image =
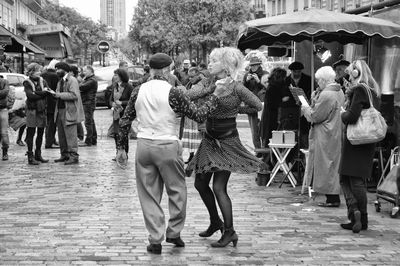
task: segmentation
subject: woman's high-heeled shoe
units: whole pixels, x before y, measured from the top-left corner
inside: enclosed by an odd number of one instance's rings
[[[202,237],[209,237],[213,235],[213,234],[219,230],[221,231],[221,235],[223,233],[224,225],[225,224],[221,221],[218,223],[211,223],[208,228],[204,231],[199,233],[199,236]]]
[[[216,242],[211,243],[211,247],[225,247],[231,242],[232,242],[234,247],[236,247],[238,241],[238,237],[236,233],[233,229],[234,228],[230,228],[225,230],[223,235],[222,235],[221,239]]]

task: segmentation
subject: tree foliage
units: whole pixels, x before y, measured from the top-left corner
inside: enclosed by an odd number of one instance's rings
[[[152,53],[156,52],[177,53],[188,50],[190,54],[192,48],[199,47],[203,50],[203,61],[208,49],[218,46],[222,43],[225,45],[233,45],[237,35],[239,25],[250,18],[250,9],[249,0],[182,0],[178,1],[168,0],[139,0],[138,4],[135,10],[129,35],[131,39],[138,42],[142,47]]]
[[[53,23],[60,23],[69,28],[71,35],[71,44],[74,54],[80,54],[84,53],[86,58],[86,53],[89,48],[92,52],[96,53],[96,46],[99,41],[105,39],[105,34],[107,30],[107,26],[103,24],[97,23],[87,17],[83,16],[74,9],[69,7],[61,6],[49,3],[49,4],[39,11],[39,15]]]

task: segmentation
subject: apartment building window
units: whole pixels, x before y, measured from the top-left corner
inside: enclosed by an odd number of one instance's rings
[[[355,7],[357,8],[361,6],[361,0],[355,0]]]
[[[286,0],[282,0],[282,14],[286,14]]]
[[[322,5],[321,0],[315,0],[315,8],[320,9],[321,9]]]
[[[304,0],[304,9],[310,8],[309,7],[309,0]]]
[[[276,14],[276,1],[272,1],[272,9],[271,7],[272,12],[272,16],[275,16]]]
[[[277,5],[277,15],[278,15],[282,14],[281,7],[281,0],[278,0]]]
[[[298,11],[298,3],[299,5],[298,0],[294,0],[294,7],[293,11],[296,11],[294,12]]]
[[[334,10],[334,0],[327,0],[326,3],[327,6],[326,7],[327,10]]]
[[[345,0],[339,0],[339,4],[340,2],[339,6],[339,10],[342,12],[344,12],[347,8],[346,9],[347,1]]]

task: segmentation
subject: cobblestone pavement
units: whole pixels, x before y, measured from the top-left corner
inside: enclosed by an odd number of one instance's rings
[[[11,131],[10,161],[0,161],[0,265],[238,265],[399,265],[400,236],[399,220],[390,218],[391,204],[383,204],[381,213],[376,213],[373,204],[375,194],[369,194],[370,229],[357,234],[339,228],[339,223],[345,222],[346,210],[344,204],[339,208],[333,209],[317,207],[317,202],[325,199],[319,195],[314,201],[303,195],[299,195],[300,187],[292,188],[286,183],[281,189],[276,182],[269,187],[257,186],[254,175],[232,175],[229,185],[229,191],[233,202],[234,224],[239,237],[238,247],[210,248],[210,243],[220,237],[219,233],[209,238],[200,238],[197,234],[208,226],[208,215],[193,184],[193,178],[187,178],[188,194],[187,222],[181,237],[186,243],[186,248],[175,248],[169,243],[163,243],[163,252],[160,256],[146,253],[147,237],[135,184],[134,165],[135,140],[131,140],[130,162],[127,170],[120,170],[111,160],[115,153],[114,140],[102,137],[96,147],[79,147],[80,165],[66,166],[52,162],[38,166],[28,166],[24,147],[15,146],[15,133]],[[107,110],[95,112],[99,130],[106,131],[109,118]],[[240,134],[245,146],[252,147],[249,128],[240,128]],[[42,152],[44,157],[53,160],[59,157],[58,149],[47,149]],[[162,203],[168,217],[166,194]]]

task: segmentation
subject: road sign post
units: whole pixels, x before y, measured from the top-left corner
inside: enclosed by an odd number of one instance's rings
[[[104,67],[105,65],[105,53],[107,53],[110,49],[110,44],[106,41],[100,41],[97,46],[98,51],[102,54],[103,64]]]

